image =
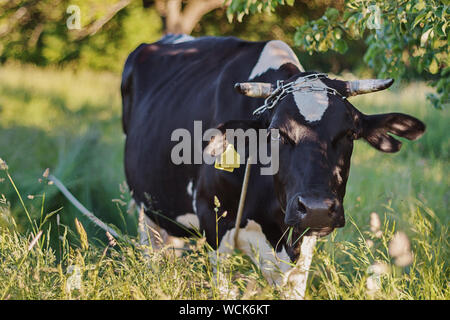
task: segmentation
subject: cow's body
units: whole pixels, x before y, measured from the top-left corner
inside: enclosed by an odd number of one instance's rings
[[[221,200],[221,212],[227,210],[229,215],[219,223],[219,240],[234,224],[243,176],[244,166],[231,173],[218,170],[210,165],[174,165],[170,158],[171,150],[176,143],[171,141],[171,132],[177,128],[186,128],[193,134],[193,120],[201,120],[204,130],[233,119],[251,119],[253,110],[262,103],[264,99],[253,99],[238,94],[233,88],[234,83],[249,79],[251,74],[260,71],[264,73],[255,76],[253,80],[274,82],[279,79],[286,79],[299,72],[301,67],[295,57],[288,63],[291,53],[279,50],[291,50],[282,41],[273,41],[268,45],[272,52],[267,52],[267,42],[248,42],[233,38],[220,38],[206,37],[175,44],[157,43],[139,46],[130,56],[125,67],[122,91],[124,98],[124,129],[127,135],[125,157],[125,165],[127,180],[137,202],[148,204],[145,194],[151,195],[153,208],[173,220],[187,213],[195,213],[199,216],[201,230],[205,230],[208,241],[215,246],[214,194]],[[274,247],[286,229],[281,211],[274,194],[272,176],[260,176],[258,168],[253,166],[242,223],[243,227],[250,218],[260,224],[266,237]],[[186,236],[190,234],[169,220],[151,214],[149,209],[148,215],[174,236]],[[267,65],[257,64],[265,47],[265,63],[270,62],[269,56],[286,61],[280,69],[267,69]],[[278,62],[273,60],[275,68]]]

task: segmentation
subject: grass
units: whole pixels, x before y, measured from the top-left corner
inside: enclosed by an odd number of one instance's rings
[[[120,120],[121,108],[119,90],[120,78],[115,74],[36,68],[31,66],[7,65],[0,68],[0,156],[10,168],[0,171],[0,297],[7,299],[225,299],[233,297],[240,299],[281,299],[286,289],[271,287],[261,275],[261,271],[245,256],[234,254],[221,261],[220,268],[230,283],[230,290],[221,290],[216,281],[208,247],[202,239],[191,239],[189,248],[180,258],[168,249],[150,253],[148,260],[134,245],[119,241],[113,247],[104,232],[87,221],[42,175],[46,168],[63,182],[74,195],[99,218],[133,241],[137,241],[137,218],[134,212],[126,212],[130,195],[123,183],[123,137]],[[428,131],[420,140],[413,142],[405,141],[401,151],[394,155],[379,153],[363,142],[356,143],[345,202],[347,223],[345,227],[318,241],[306,294],[307,299],[449,299],[448,187],[449,183],[449,110],[436,111],[425,101],[425,94],[431,90],[422,83],[414,83],[407,86],[352,99],[352,103],[365,113],[402,112],[416,116],[427,124]],[[406,267],[397,267],[389,253],[389,244],[397,231],[404,231],[410,239],[414,261]],[[370,212],[377,212],[381,219],[381,228],[378,236],[369,229]],[[373,274],[373,264],[386,266],[384,272]],[[32,249],[28,247],[41,229],[42,234]],[[372,281],[377,289],[368,290],[368,283]],[[75,284],[79,273],[81,277],[80,288]]]

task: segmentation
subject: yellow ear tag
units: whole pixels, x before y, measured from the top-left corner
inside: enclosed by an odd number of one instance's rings
[[[224,170],[229,172],[233,172],[235,168],[239,168],[240,166],[240,155],[237,153],[232,144],[228,144],[228,145],[225,151],[217,158],[216,159],[214,167],[220,170]]]

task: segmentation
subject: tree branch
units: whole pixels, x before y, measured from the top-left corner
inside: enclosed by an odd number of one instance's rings
[[[32,48],[35,47],[44,29],[44,25],[45,24],[41,23],[36,26],[36,27],[32,32],[32,33],[27,43],[28,47]]]
[[[227,1],[223,0],[193,0],[188,2],[188,3],[183,11],[181,22],[182,26],[182,33],[190,34],[201,19],[204,15],[211,11],[220,7],[224,6]]]
[[[97,32],[108,22],[121,10],[131,3],[131,0],[121,0],[110,8],[110,9],[105,15],[105,16],[100,19],[97,20],[88,26],[79,31],[76,37],[76,40],[80,40],[88,36],[94,35]]]
[[[213,10],[229,4],[230,0],[155,0],[155,8],[163,20],[164,29],[164,33],[181,33],[190,34],[204,15]],[[183,10],[182,2],[186,3]]]
[[[180,33],[182,32],[181,25],[182,20],[181,11],[181,0],[167,0],[166,3],[166,23],[165,28],[167,33]]]
[[[30,15],[28,9],[28,7],[24,6],[22,6],[15,12],[11,16],[8,20],[6,24],[3,24],[0,28],[0,37],[2,37],[9,33],[18,23],[23,23],[29,20],[30,19]]]

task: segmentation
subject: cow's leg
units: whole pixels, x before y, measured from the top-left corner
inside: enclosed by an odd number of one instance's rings
[[[305,295],[307,280],[310,267],[316,242],[316,236],[304,236],[302,240],[300,251],[300,255],[298,260],[296,266],[290,270],[285,274],[284,281],[284,285],[290,287],[290,289],[285,297],[288,299],[299,300],[303,300]]]
[[[138,210],[139,216],[138,222],[139,221],[138,225],[139,231],[139,241],[141,246],[148,246],[155,250],[161,249],[161,248],[167,241],[168,235],[166,231],[154,223],[146,214],[142,203]]]
[[[286,287],[288,290],[284,298],[289,299],[301,300],[304,299],[308,275],[316,242],[316,237],[312,236],[307,236],[303,237],[300,249],[300,256],[294,269],[289,264],[290,259],[283,247],[282,253],[276,253],[263,233],[260,225],[252,220],[249,220],[246,227],[240,229],[238,236],[237,245],[234,241],[235,228],[228,231],[224,236],[219,247],[219,253],[231,253],[235,247],[239,248],[245,254],[249,256],[252,260],[260,269],[265,278],[274,285]]]
[[[135,208],[138,212],[138,224],[139,242],[144,250],[144,255],[148,256],[150,250],[159,250],[165,247],[172,248],[177,256],[181,255],[181,250],[184,246],[184,242],[183,239],[175,237],[169,235],[165,229],[160,227],[145,214],[144,204],[141,204],[141,206]],[[137,206],[133,199],[129,206]]]
[[[221,241],[219,248],[219,253],[231,253],[234,248],[238,248],[245,254],[249,256],[252,260],[260,269],[264,277],[273,285],[281,285],[283,281],[283,275],[290,267],[289,262],[290,260],[284,248],[280,253],[276,253],[274,249],[270,244],[263,232],[261,226],[253,220],[249,220],[245,228],[240,228],[238,235],[237,243],[234,242],[235,228],[227,231]]]

